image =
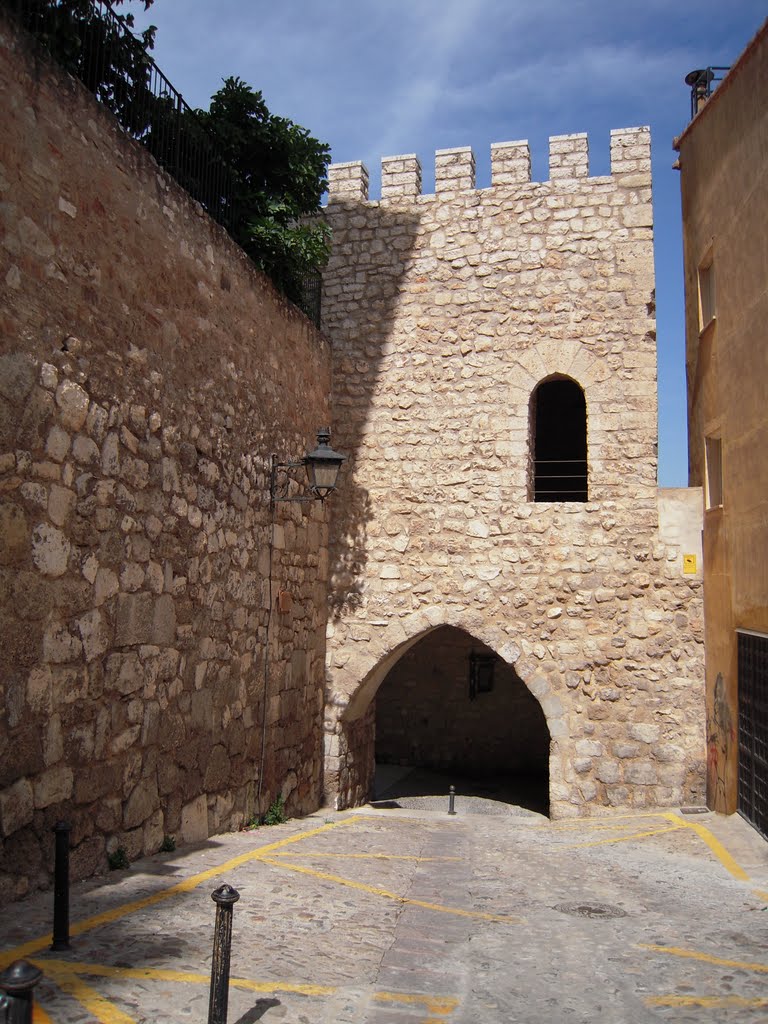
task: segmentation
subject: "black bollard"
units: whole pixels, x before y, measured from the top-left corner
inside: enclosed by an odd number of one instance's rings
[[[71,824],[60,820],[54,827],[55,839],[55,867],[54,890],[53,933],[52,951],[70,950],[69,933],[69,834],[71,830]]]
[[[6,993],[0,997],[0,1016],[6,1024],[32,1024],[33,1014],[33,989],[42,976],[42,971],[25,960],[18,960],[11,964],[0,976],[0,989]]]
[[[452,784],[449,788],[449,804],[448,815],[454,815],[457,813],[455,809],[455,788]]]
[[[233,907],[240,897],[239,892],[228,884],[223,884],[212,893],[211,897],[217,905],[216,913],[211,975],[211,979],[208,1024],[226,1024],[227,1016],[232,929]]]

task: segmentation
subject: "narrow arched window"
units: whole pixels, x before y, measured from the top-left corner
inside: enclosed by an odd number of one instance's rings
[[[585,502],[588,498],[587,449],[587,418],[584,392],[573,379],[562,377],[554,377],[540,383],[532,394],[531,409],[532,500],[539,502],[551,502],[562,501]]]

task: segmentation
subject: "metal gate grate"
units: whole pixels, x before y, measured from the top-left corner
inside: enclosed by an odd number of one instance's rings
[[[764,837],[768,838],[768,637],[740,632],[738,638],[739,754],[739,773],[738,800],[739,810],[756,828]]]

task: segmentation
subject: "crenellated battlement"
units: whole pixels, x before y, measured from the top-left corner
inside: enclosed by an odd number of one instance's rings
[[[612,129],[610,139],[610,156],[611,176],[619,183],[633,187],[650,184],[651,162],[649,127]],[[589,142],[586,133],[549,137],[549,180],[555,184],[589,178]],[[491,188],[531,184],[531,160],[528,140],[493,143],[491,147]],[[437,150],[435,157],[435,195],[475,189],[475,158],[471,147]],[[381,199],[386,200],[400,198],[414,199],[422,194],[421,163],[415,154],[384,157],[381,162],[382,176]],[[367,201],[369,197],[369,173],[362,161],[332,164],[329,170],[329,200]]]

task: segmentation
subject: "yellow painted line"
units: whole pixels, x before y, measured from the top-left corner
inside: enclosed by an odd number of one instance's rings
[[[763,900],[768,902],[768,891],[753,890],[753,894],[759,898]]]
[[[454,997],[445,997],[430,995],[419,995],[390,992],[379,992],[374,994],[373,999],[380,1002],[392,1002],[410,1005],[422,1005],[428,1013],[440,1016],[446,1016],[451,1014],[459,1004],[459,1000]],[[421,1024],[429,1024],[429,1020],[425,1020]]]
[[[52,1018],[48,1014],[41,1006],[38,1002],[33,1004],[32,1024],[53,1024]]]
[[[612,815],[608,817],[598,817],[570,819],[566,822],[552,822],[547,826],[554,831],[562,831],[587,827],[596,828],[612,827],[614,821],[647,819],[656,817],[661,818],[667,817],[667,812],[655,811],[653,812],[642,812]]]
[[[97,964],[41,959],[36,962],[44,970],[53,964],[52,977],[54,972],[65,974],[101,977],[210,985],[210,974],[179,971],[161,968],[126,968]],[[332,995],[337,991],[337,987],[274,981],[259,982],[249,979],[230,977],[230,985],[259,993],[284,992],[312,996]]]
[[[60,989],[80,1003],[99,1024],[137,1024],[137,1022],[104,998],[92,988],[84,983],[73,973],[66,969],[61,969],[50,962],[46,962],[46,972]]]
[[[638,839],[660,835],[679,830],[682,826],[660,828],[643,832],[639,832],[628,835],[574,844],[567,844],[561,848],[568,849],[572,849],[626,842]]]
[[[746,873],[726,849],[709,830],[700,824],[686,821],[675,813],[669,812],[663,816],[668,820],[693,831],[699,836],[712,851],[731,875],[741,881],[749,881],[749,877]]]
[[[607,823],[605,819],[580,819],[572,824],[559,826],[555,825],[551,826],[553,832],[562,832],[587,829],[594,830],[612,830],[636,828],[640,822],[656,817],[663,819],[664,816],[660,813],[631,816],[616,816],[624,820],[619,823]]]
[[[670,995],[666,996],[646,997],[645,1002],[647,1006],[668,1007],[697,1007],[711,1009],[716,1008],[720,1009],[735,1008],[768,1008],[768,998],[749,998],[737,996],[711,997],[701,997],[686,995]]]
[[[676,947],[647,944],[638,944],[638,948],[646,949],[651,951],[699,961],[718,966],[748,970],[764,973],[768,973],[768,964],[763,964],[752,962],[746,962],[723,958],[692,950]]]
[[[270,859],[276,859],[289,856],[293,857],[297,856],[308,858],[330,858],[347,859],[409,861],[422,863],[431,862],[438,862],[461,861],[460,857],[425,857],[405,855],[394,855],[378,853],[350,853],[336,852],[292,851],[288,853],[274,853]]]
[[[254,849],[190,877],[154,894],[119,906],[73,924],[70,929],[70,936],[76,936],[105,924],[112,923],[131,913],[156,905],[179,894],[190,892],[206,881],[231,871],[245,863],[262,858],[265,853],[270,853],[283,847],[346,825],[365,820],[362,816],[356,815],[337,822],[333,822]],[[51,933],[27,942],[0,954],[0,969],[17,959],[27,958],[50,946],[52,939]]]
[[[402,904],[416,906],[452,915],[508,924],[525,924],[524,919],[517,917],[489,914],[484,912],[472,911],[416,900],[393,893],[385,889],[372,886],[288,862],[281,859],[273,859],[264,857],[263,861],[276,867],[283,868],[323,880],[355,889],[396,901]]]

